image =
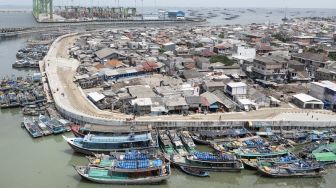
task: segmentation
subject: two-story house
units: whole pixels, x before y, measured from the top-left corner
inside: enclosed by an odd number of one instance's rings
[[[258,79],[269,81],[283,82],[283,81],[287,79],[288,69],[288,60],[285,59],[280,57],[274,56],[266,56],[268,57],[257,56],[253,62],[252,73],[253,78]]]

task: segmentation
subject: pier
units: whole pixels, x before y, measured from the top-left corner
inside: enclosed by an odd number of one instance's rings
[[[117,27],[121,28],[130,27],[134,27],[155,26],[162,27],[171,26],[198,25],[204,23],[205,20],[181,20],[177,21],[171,20],[99,20],[101,21],[73,22],[72,21],[59,23],[60,22],[48,22],[48,24],[35,27],[13,28],[0,28],[0,35],[0,40],[12,37],[18,37],[32,34],[37,33],[41,33],[55,30],[72,28],[79,29],[96,29],[108,26],[109,28]]]

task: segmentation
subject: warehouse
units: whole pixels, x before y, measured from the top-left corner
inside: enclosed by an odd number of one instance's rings
[[[297,94],[293,96],[293,103],[299,107],[305,109],[323,109],[324,104],[323,103],[322,101],[311,96],[306,94],[300,93],[302,94]]]

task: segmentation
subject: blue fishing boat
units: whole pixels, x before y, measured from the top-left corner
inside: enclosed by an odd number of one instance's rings
[[[242,162],[238,159],[236,157],[234,154],[224,153],[218,154],[214,154],[207,152],[201,152],[197,151],[185,157],[178,155],[174,155],[172,158],[172,162],[177,166],[182,167],[180,166],[186,167],[203,170],[204,171],[225,171],[240,172],[244,167]]]
[[[53,120],[51,120],[48,116],[42,115],[40,115],[39,118],[39,123],[43,124],[50,129],[53,133],[54,134],[58,134],[62,133],[66,131],[63,126],[58,123],[57,121]]]
[[[271,147],[267,147],[247,148],[241,148],[234,150],[234,152],[241,160],[244,164],[245,167],[249,168],[256,169],[257,165],[257,159],[260,158],[275,158],[283,156],[288,155],[288,150],[282,146],[272,146]]]
[[[151,153],[149,149],[143,152],[137,150],[133,150],[129,152],[113,152],[109,155],[100,154],[96,154],[95,157],[88,157],[90,164],[85,167],[76,167],[76,171],[84,178],[94,182],[102,183],[117,184],[149,184],[161,182],[169,178],[171,174],[170,162],[161,155],[155,155],[154,149]]]
[[[27,118],[24,118],[23,124],[25,128],[33,138],[35,138],[42,137],[43,135],[43,134],[39,127],[34,122]]]
[[[152,133],[139,134],[135,135],[132,133],[126,136],[121,135],[109,136],[101,136],[89,134],[82,138],[68,138],[64,136],[63,137],[71,147],[74,151],[79,152],[85,154],[91,155],[95,153],[108,153],[116,151],[123,151],[133,149],[144,149],[153,148],[157,147],[157,141],[152,139]]]

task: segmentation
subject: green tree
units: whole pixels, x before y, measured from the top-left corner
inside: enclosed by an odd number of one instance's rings
[[[332,61],[336,61],[336,53],[329,53],[329,56],[328,56]]]
[[[230,66],[234,64],[235,62],[227,57],[228,56],[221,55],[218,55],[214,56],[210,58],[210,62],[213,63],[219,62],[225,65],[226,66]]]
[[[197,45],[194,47],[199,48],[203,47],[203,44],[201,43],[197,43],[199,44],[195,44]]]

